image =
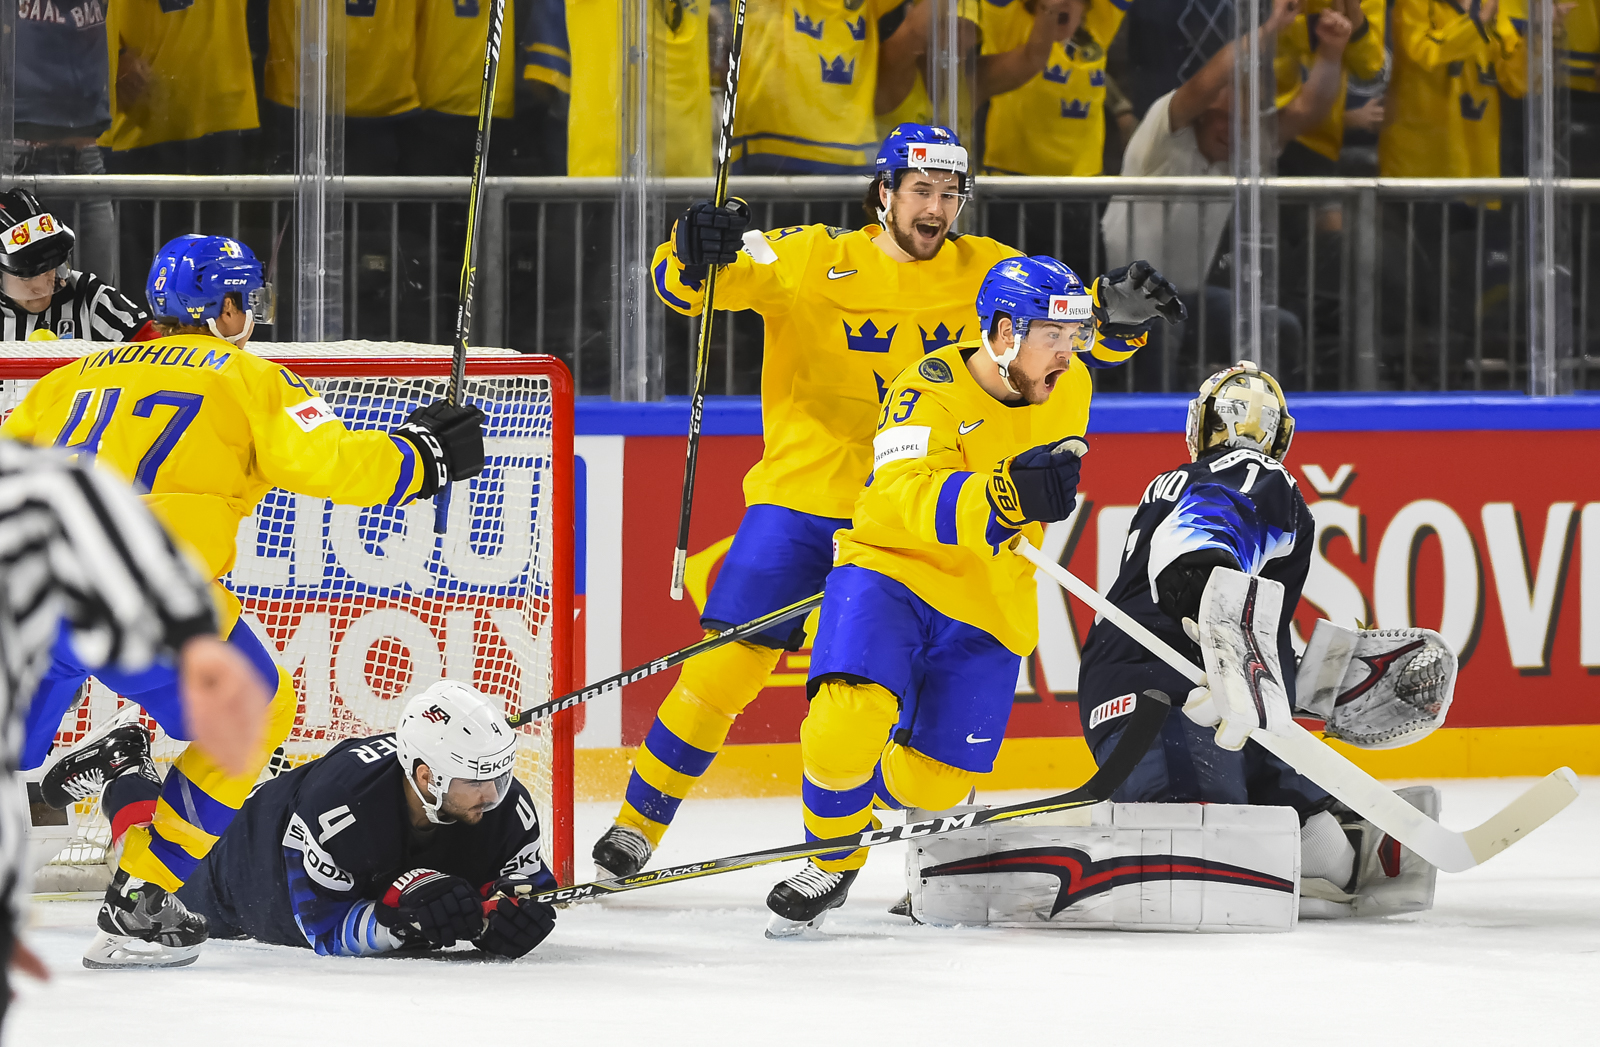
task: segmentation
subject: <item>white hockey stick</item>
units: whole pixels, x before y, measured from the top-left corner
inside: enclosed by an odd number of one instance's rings
[[[1580,792],[1576,775],[1567,767],[1558,768],[1484,823],[1463,833],[1451,831],[1429,818],[1293,721],[1281,732],[1252,731],[1251,738],[1434,866],[1448,872],[1460,872],[1480,864],[1549,820],[1572,802]],[[1024,538],[1019,540],[1015,550],[1067,590],[1199,687],[1206,681],[1202,670],[1090,586],[1047,557]]]

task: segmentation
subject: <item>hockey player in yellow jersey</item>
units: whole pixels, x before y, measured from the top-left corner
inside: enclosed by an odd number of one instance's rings
[[[707,630],[742,623],[819,592],[831,561],[832,533],[846,525],[859,488],[871,471],[871,436],[884,391],[896,373],[925,353],[976,334],[978,318],[972,304],[984,272],[1016,251],[987,238],[948,233],[971,187],[966,152],[947,129],[904,124],[885,139],[867,202],[882,224],[855,231],[819,225],[744,233],[749,211],[737,200],[722,210],[698,203],[677,223],[674,240],[657,248],[651,270],[656,291],[671,308],[693,315],[704,307],[703,281],[708,265],[718,265],[717,308],[758,310],[767,331],[762,376],[764,452],[743,481],[747,510],[702,612]],[[782,626],[749,642],[731,644],[688,661],[638,751],[618,821],[593,848],[596,865],[608,875],[629,875],[642,868],[692,786],[720,751],[733,721],[761,690],[784,649],[796,649],[804,638],[801,627]],[[1084,360],[1102,367],[1127,359],[1145,337],[1102,340]]]
[[[89,455],[134,483],[158,517],[216,579],[233,567],[239,525],[272,486],[352,505],[399,505],[432,495],[442,483],[475,476],[483,466],[482,411],[440,402],[418,409],[394,432],[347,430],[325,402],[293,372],[246,351],[264,291],[260,265],[248,248],[231,238],[191,235],[167,243],[152,265],[146,294],[165,338],[98,351],[53,371],[38,382],[4,424],[5,436]],[[249,773],[230,776],[203,752],[190,745],[161,782],[149,757],[148,738],[136,723],[94,733],[53,765],[43,785],[75,801],[105,788],[102,805],[123,845],[118,869],[98,919],[100,933],[84,958],[87,967],[174,966],[193,962],[205,937],[204,920],[187,912],[173,895],[231,821],[271,754],[289,734],[298,705],[291,679],[275,662],[270,647],[240,616],[240,601],[215,583],[222,635],[255,665],[273,694],[266,737]],[[23,767],[38,767],[87,672],[70,647],[57,642],[54,660],[29,711]],[[171,667],[160,667],[128,677],[100,674],[102,682],[144,708],[173,738],[188,739]]]
[[[978,338],[938,350],[899,374],[890,387],[879,415],[872,476],[856,500],[850,528],[839,533],[811,660],[809,711],[801,729],[803,819],[809,840],[844,836],[868,829],[876,806],[948,809],[967,795],[975,776],[991,770],[1007,726],[1020,659],[1038,644],[1032,565],[1012,551],[1018,534],[1038,545],[1044,524],[1066,519],[1073,510],[1092,387],[1085,361],[1099,340],[1124,335],[1158,313],[1172,323],[1184,318],[1183,306],[1145,262],[1130,267],[1132,279],[1114,287],[1098,283],[1092,293],[1067,266],[1049,257],[1003,260],[989,272],[977,297]],[[769,937],[787,937],[817,923],[843,900],[867,854],[855,849],[818,858],[771,890]],[[1127,285],[1157,289],[1152,297]]]

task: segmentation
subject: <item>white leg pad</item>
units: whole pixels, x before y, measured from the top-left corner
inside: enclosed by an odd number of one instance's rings
[[[1210,804],[1102,804],[1089,808],[994,825],[911,843],[906,860],[912,917],[934,926],[989,925],[1006,927],[1224,932],[1291,931],[1297,922],[1300,868],[1299,819],[1291,808]]]

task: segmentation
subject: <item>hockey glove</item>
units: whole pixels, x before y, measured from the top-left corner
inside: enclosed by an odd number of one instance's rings
[[[1111,336],[1123,338],[1134,337],[1147,331],[1153,319],[1164,318],[1169,324],[1186,320],[1187,312],[1173,285],[1147,262],[1141,260],[1108,272],[1097,279],[1094,286],[1094,314],[1100,331]]]
[[[1165,614],[1178,621],[1197,618],[1202,596],[1213,569],[1219,566],[1237,570],[1239,566],[1234,557],[1225,550],[1210,548],[1183,553],[1158,573],[1155,584],[1158,608]]]
[[[553,931],[556,915],[554,906],[530,898],[539,888],[530,877],[517,875],[505,877],[483,888],[488,900],[483,903],[485,930],[474,942],[480,949],[489,954],[515,959],[524,955],[539,945]]]
[[[740,198],[731,198],[720,208],[705,200],[694,203],[677,222],[675,252],[679,262],[702,273],[707,265],[726,265],[735,261],[751,219],[750,206]]]
[[[484,413],[476,405],[454,406],[442,399],[414,410],[403,425],[393,431],[392,436],[407,440],[417,451],[425,472],[417,497],[427,499],[448,483],[472,478],[482,472],[485,460],[483,433]]]
[[[436,947],[450,947],[458,941],[475,939],[484,932],[483,899],[464,878],[420,867],[405,873],[391,884],[376,904],[374,914],[378,922],[409,942],[421,941]]]
[[[1087,453],[1087,443],[1080,437],[1070,437],[1052,444],[1040,445],[1003,460],[996,465],[987,486],[988,500],[995,515],[1004,525],[1019,529],[1030,521],[1048,523],[1067,519],[1076,504],[1076,492],[1082,455]]]

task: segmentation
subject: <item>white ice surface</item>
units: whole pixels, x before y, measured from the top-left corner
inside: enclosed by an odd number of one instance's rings
[[[1293,934],[1241,936],[925,928],[885,914],[904,889],[901,849],[879,848],[844,907],[831,916],[826,941],[765,941],[764,893],[786,865],[650,889],[564,912],[551,939],[523,962],[319,958],[307,951],[251,943],[213,942],[193,968],[153,972],[97,972],[80,967],[96,907],[88,902],[35,902],[29,940],[56,972],[48,986],[24,984],[7,1029],[7,1044],[379,1044],[768,1045],[1053,1043],[1188,1047],[1200,1044],[1579,1044],[1600,1042],[1600,780],[1589,779],[1586,793],[1556,820],[1482,868],[1440,879],[1436,909],[1389,920],[1302,924]],[[687,802],[659,857],[666,864],[779,844],[798,838],[797,799]],[[1458,829],[1477,823],[1529,784],[1525,780],[1443,781],[1445,824]],[[611,805],[587,804],[578,811],[578,845],[584,855],[612,812]]]

